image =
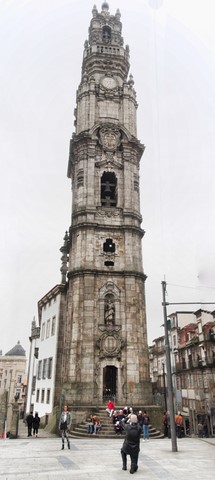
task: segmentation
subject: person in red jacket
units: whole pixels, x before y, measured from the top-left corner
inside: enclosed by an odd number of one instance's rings
[[[108,403],[106,410],[106,411],[109,415],[111,418],[115,407],[114,402],[111,400],[109,400]]]

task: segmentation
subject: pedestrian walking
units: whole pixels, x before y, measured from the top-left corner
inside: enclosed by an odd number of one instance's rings
[[[39,417],[37,412],[36,411],[35,416],[33,420],[33,435],[36,435],[37,438],[38,435],[38,431],[40,423],[40,417]]]
[[[65,439],[66,438],[68,449],[70,449],[70,444],[68,434],[68,430],[70,426],[71,422],[71,416],[69,410],[68,412],[68,407],[69,406],[65,405],[61,414],[59,422],[59,429],[61,434],[62,442],[62,450],[64,449],[64,445]]]
[[[31,410],[30,414],[27,415],[26,420],[28,431],[28,437],[32,436],[32,431],[34,416],[33,418],[33,413]]]

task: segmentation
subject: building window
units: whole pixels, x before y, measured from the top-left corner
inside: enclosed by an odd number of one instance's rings
[[[37,378],[39,381],[41,379],[42,371],[42,361],[41,359],[38,363],[38,367]]]
[[[45,389],[42,389],[41,394],[41,403],[44,403],[45,395]]]
[[[115,207],[117,204],[117,179],[115,173],[111,172],[104,172],[101,179],[101,202],[102,206],[109,207]]]
[[[45,379],[47,375],[47,359],[44,359],[43,361],[43,365],[42,378]]]
[[[139,192],[139,177],[136,175],[134,175],[134,190],[138,192]]]
[[[48,369],[47,376],[50,380],[52,376],[52,371],[53,359],[51,356],[48,360]]]
[[[38,359],[39,351],[39,347],[35,347],[34,352],[34,356],[37,360]]]
[[[46,337],[47,339],[50,335],[50,320],[51,319],[47,320],[46,331]]]
[[[103,249],[105,253],[115,253],[115,244],[111,238],[107,238],[104,244],[103,245]]]
[[[35,391],[36,383],[36,376],[33,376],[32,381],[32,395]]]
[[[45,334],[45,323],[44,321],[42,325],[41,336],[41,340],[44,340]]]
[[[22,376],[20,375],[18,375],[17,379],[17,383],[21,383],[22,379]]]
[[[16,389],[15,396],[15,401],[19,400],[21,392],[21,389]]]
[[[84,185],[84,171],[85,170],[81,169],[78,171],[77,178],[77,186],[78,188]]]
[[[39,400],[40,390],[38,389],[37,388],[36,395],[36,401],[38,404]]]
[[[46,402],[48,405],[50,402],[50,389],[47,389],[47,393]]]
[[[55,315],[52,319],[51,334],[51,336],[55,335],[56,320],[56,319]]]
[[[102,30],[102,37],[104,42],[105,40],[105,43],[109,43],[109,42],[111,39],[111,29],[110,27],[105,25]]]

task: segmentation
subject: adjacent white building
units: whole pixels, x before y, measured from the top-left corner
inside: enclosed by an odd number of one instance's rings
[[[32,321],[32,328],[30,340],[31,343],[29,359],[28,378],[28,388],[26,408],[26,413],[32,411],[33,413],[38,412],[40,417],[44,417],[46,424],[53,410],[55,390],[56,364],[57,355],[58,337],[59,319],[60,305],[62,293],[62,285],[57,285],[47,293],[38,303],[38,326],[36,326],[36,321]]]

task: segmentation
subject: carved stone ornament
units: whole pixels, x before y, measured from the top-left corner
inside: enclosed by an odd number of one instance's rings
[[[99,354],[100,358],[109,357],[117,357],[119,358],[121,354],[121,350],[123,346],[124,345],[122,340],[116,332],[112,331],[113,332],[107,332],[103,333],[98,341],[97,346],[98,346],[100,350]]]
[[[100,142],[105,152],[106,151],[113,152],[117,149],[120,144],[120,132],[118,128],[114,128],[102,127],[100,130],[99,134],[100,138]]]
[[[113,217],[118,217],[122,218],[123,216],[122,209],[120,208],[107,208],[97,207],[96,210],[96,215],[100,217],[106,217],[110,218]]]

